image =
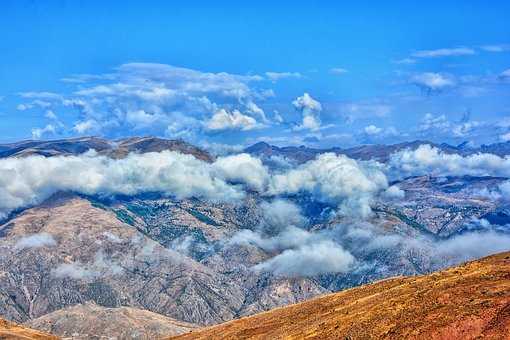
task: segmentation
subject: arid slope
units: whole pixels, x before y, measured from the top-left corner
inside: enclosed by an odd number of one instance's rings
[[[4,339],[29,340],[55,340],[59,339],[58,337],[41,332],[36,330],[30,329],[14,323],[1,319],[0,320],[0,339]]]
[[[502,253],[443,271],[423,276],[390,279],[328,295],[297,304],[273,310],[200,330],[176,337],[176,339],[294,339],[302,338],[333,339],[510,339],[510,253]]]
[[[27,323],[29,327],[41,330],[64,337],[68,337],[72,336],[74,340],[97,338],[136,339],[154,339],[164,335],[175,335],[185,333],[197,327],[195,325],[169,318],[159,314],[144,310],[128,307],[108,308],[97,305],[93,303],[87,303],[70,307],[50,313]]]

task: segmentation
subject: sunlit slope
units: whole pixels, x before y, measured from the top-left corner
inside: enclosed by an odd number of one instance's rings
[[[2,319],[0,319],[0,339],[13,340],[55,340],[59,339],[58,337],[51,335],[22,326]]]
[[[438,339],[510,339],[510,252],[492,256],[443,271],[424,276],[395,278],[317,298],[308,301],[225,323],[176,337],[176,339],[302,339]]]

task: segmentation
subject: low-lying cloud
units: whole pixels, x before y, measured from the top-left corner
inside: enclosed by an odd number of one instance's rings
[[[170,151],[164,151],[159,153],[131,154],[122,159],[113,159],[90,152],[77,156],[62,156],[52,157],[32,156],[21,158],[8,158],[0,160],[0,218],[5,217],[14,210],[38,204],[59,191],[70,191],[87,195],[134,195],[150,192],[156,192],[178,199],[197,197],[207,200],[229,202],[241,200],[248,190],[254,190],[266,197],[297,194],[303,192],[313,195],[317,200],[337,205],[342,214],[355,214],[366,218],[370,213],[370,205],[376,195],[388,187],[386,176],[375,166],[370,163],[361,163],[342,155],[325,154],[297,168],[275,173],[271,173],[258,158],[245,154],[240,154],[218,158],[214,163],[207,163],[192,156]]]
[[[16,243],[14,247],[15,249],[20,250],[28,248],[32,248],[51,247],[55,246],[57,244],[55,240],[51,234],[42,232],[44,233],[40,233],[34,234],[20,238]]]
[[[493,154],[481,153],[466,156],[462,156],[457,154],[448,154],[435,147],[426,144],[420,146],[414,150],[409,149],[394,153],[390,158],[389,165],[395,175],[406,176],[412,176],[429,174],[433,176],[462,176],[466,175],[475,176],[491,176],[510,177],[510,158],[506,157],[501,157]]]

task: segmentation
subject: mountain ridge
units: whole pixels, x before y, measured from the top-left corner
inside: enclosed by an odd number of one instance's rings
[[[321,339],[332,338],[341,339],[473,339],[481,337],[489,339],[510,339],[510,252],[506,252],[462,264],[462,265],[427,275],[412,277],[396,277],[322,296],[296,304],[275,309],[167,339],[266,339],[298,338]]]

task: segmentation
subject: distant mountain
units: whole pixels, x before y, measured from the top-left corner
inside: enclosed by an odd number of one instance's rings
[[[328,295],[274,310],[178,336],[172,339],[279,339],[285,338],[330,339],[487,339],[510,339],[510,253],[503,253],[425,276],[411,277],[398,277]]]
[[[101,154],[116,158],[120,158],[125,157],[128,153],[133,152],[145,153],[150,152],[159,152],[164,150],[175,151],[185,154],[190,154],[199,159],[210,162],[214,159],[210,154],[199,148],[180,140],[171,140],[153,137],[136,137],[128,138],[112,141],[96,137],[84,137],[76,138],[47,141],[25,141],[8,144],[0,144],[0,158],[13,157],[21,157],[31,155],[40,155],[48,157],[62,155],[77,155],[92,149]]]
[[[439,149],[446,153],[454,153],[464,155],[473,154],[479,152],[492,153],[501,156],[510,155],[510,142],[486,145],[479,147],[470,147],[468,143],[464,143],[454,146],[444,143],[439,144],[424,140],[418,140],[414,141],[387,145],[382,144],[364,145],[347,148],[342,148],[338,147],[321,149],[314,148],[310,148],[303,146],[278,147],[264,142],[259,142],[244,149],[244,152],[260,157],[264,159],[268,159],[273,156],[283,157],[301,164],[314,158],[319,154],[330,152],[337,154],[343,154],[353,159],[366,160],[373,159],[384,162],[388,160],[390,155],[395,152],[406,149],[416,150],[420,145],[427,144]]]

